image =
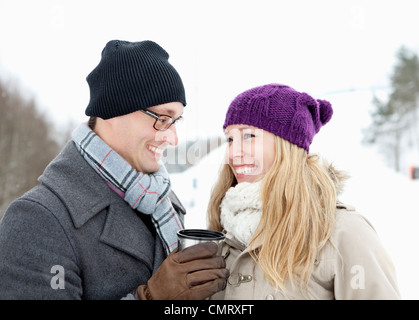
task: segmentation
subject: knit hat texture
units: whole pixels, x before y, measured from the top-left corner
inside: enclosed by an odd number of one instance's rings
[[[228,125],[239,124],[244,124],[256,127],[270,132],[304,149],[309,153],[309,148],[315,134],[319,132],[320,128],[327,123],[331,119],[333,112],[330,102],[325,100],[315,99],[306,93],[301,93],[285,85],[277,84],[268,84],[248,90],[240,94],[233,100],[228,109],[223,127],[224,130]]]
[[[100,62],[92,72],[86,77],[90,90],[90,101],[85,111],[87,116],[94,116],[107,119],[127,114],[150,107],[171,102],[180,102],[186,107],[185,90],[179,74],[169,62],[169,54],[159,45],[152,41],[131,42],[118,40],[113,40],[108,42],[102,52]]]

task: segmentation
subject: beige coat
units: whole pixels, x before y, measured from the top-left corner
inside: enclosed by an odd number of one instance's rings
[[[339,204],[336,211],[335,226],[330,239],[320,252],[314,264],[313,270],[308,283],[308,296],[297,287],[293,287],[288,282],[286,286],[286,293],[282,293],[271,286],[264,276],[262,271],[241,243],[228,235],[222,246],[222,253],[226,258],[226,262],[231,274],[226,289],[214,295],[211,299],[220,300],[237,300],[266,299],[270,300],[297,299],[400,299],[396,278],[394,265],[384,248],[371,224],[361,215],[348,205]]]

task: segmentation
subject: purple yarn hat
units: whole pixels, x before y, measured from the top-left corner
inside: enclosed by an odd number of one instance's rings
[[[228,125],[239,124],[244,124],[256,127],[270,132],[304,149],[309,153],[309,147],[312,142],[314,136],[320,129],[324,125],[331,119],[333,112],[330,102],[325,100],[315,99],[306,93],[300,93],[285,85],[277,84],[269,84],[248,90],[240,94],[233,100],[228,109],[223,127],[224,130]]]

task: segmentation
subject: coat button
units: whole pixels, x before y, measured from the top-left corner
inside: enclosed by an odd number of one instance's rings
[[[266,296],[266,300],[274,300],[274,296],[270,294]]]
[[[228,279],[228,283],[231,285],[236,286],[240,286],[241,283],[249,282],[252,281],[252,276],[250,275],[243,275],[240,273],[232,273]]]

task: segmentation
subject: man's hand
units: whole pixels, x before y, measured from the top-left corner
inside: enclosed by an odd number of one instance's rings
[[[208,242],[189,247],[179,252],[175,250],[164,260],[162,264],[156,272],[149,280],[146,285],[139,286],[137,290],[139,298],[143,300],[202,300],[225,288],[229,272],[226,268],[225,260],[221,257],[216,255],[219,247],[213,242]]]

